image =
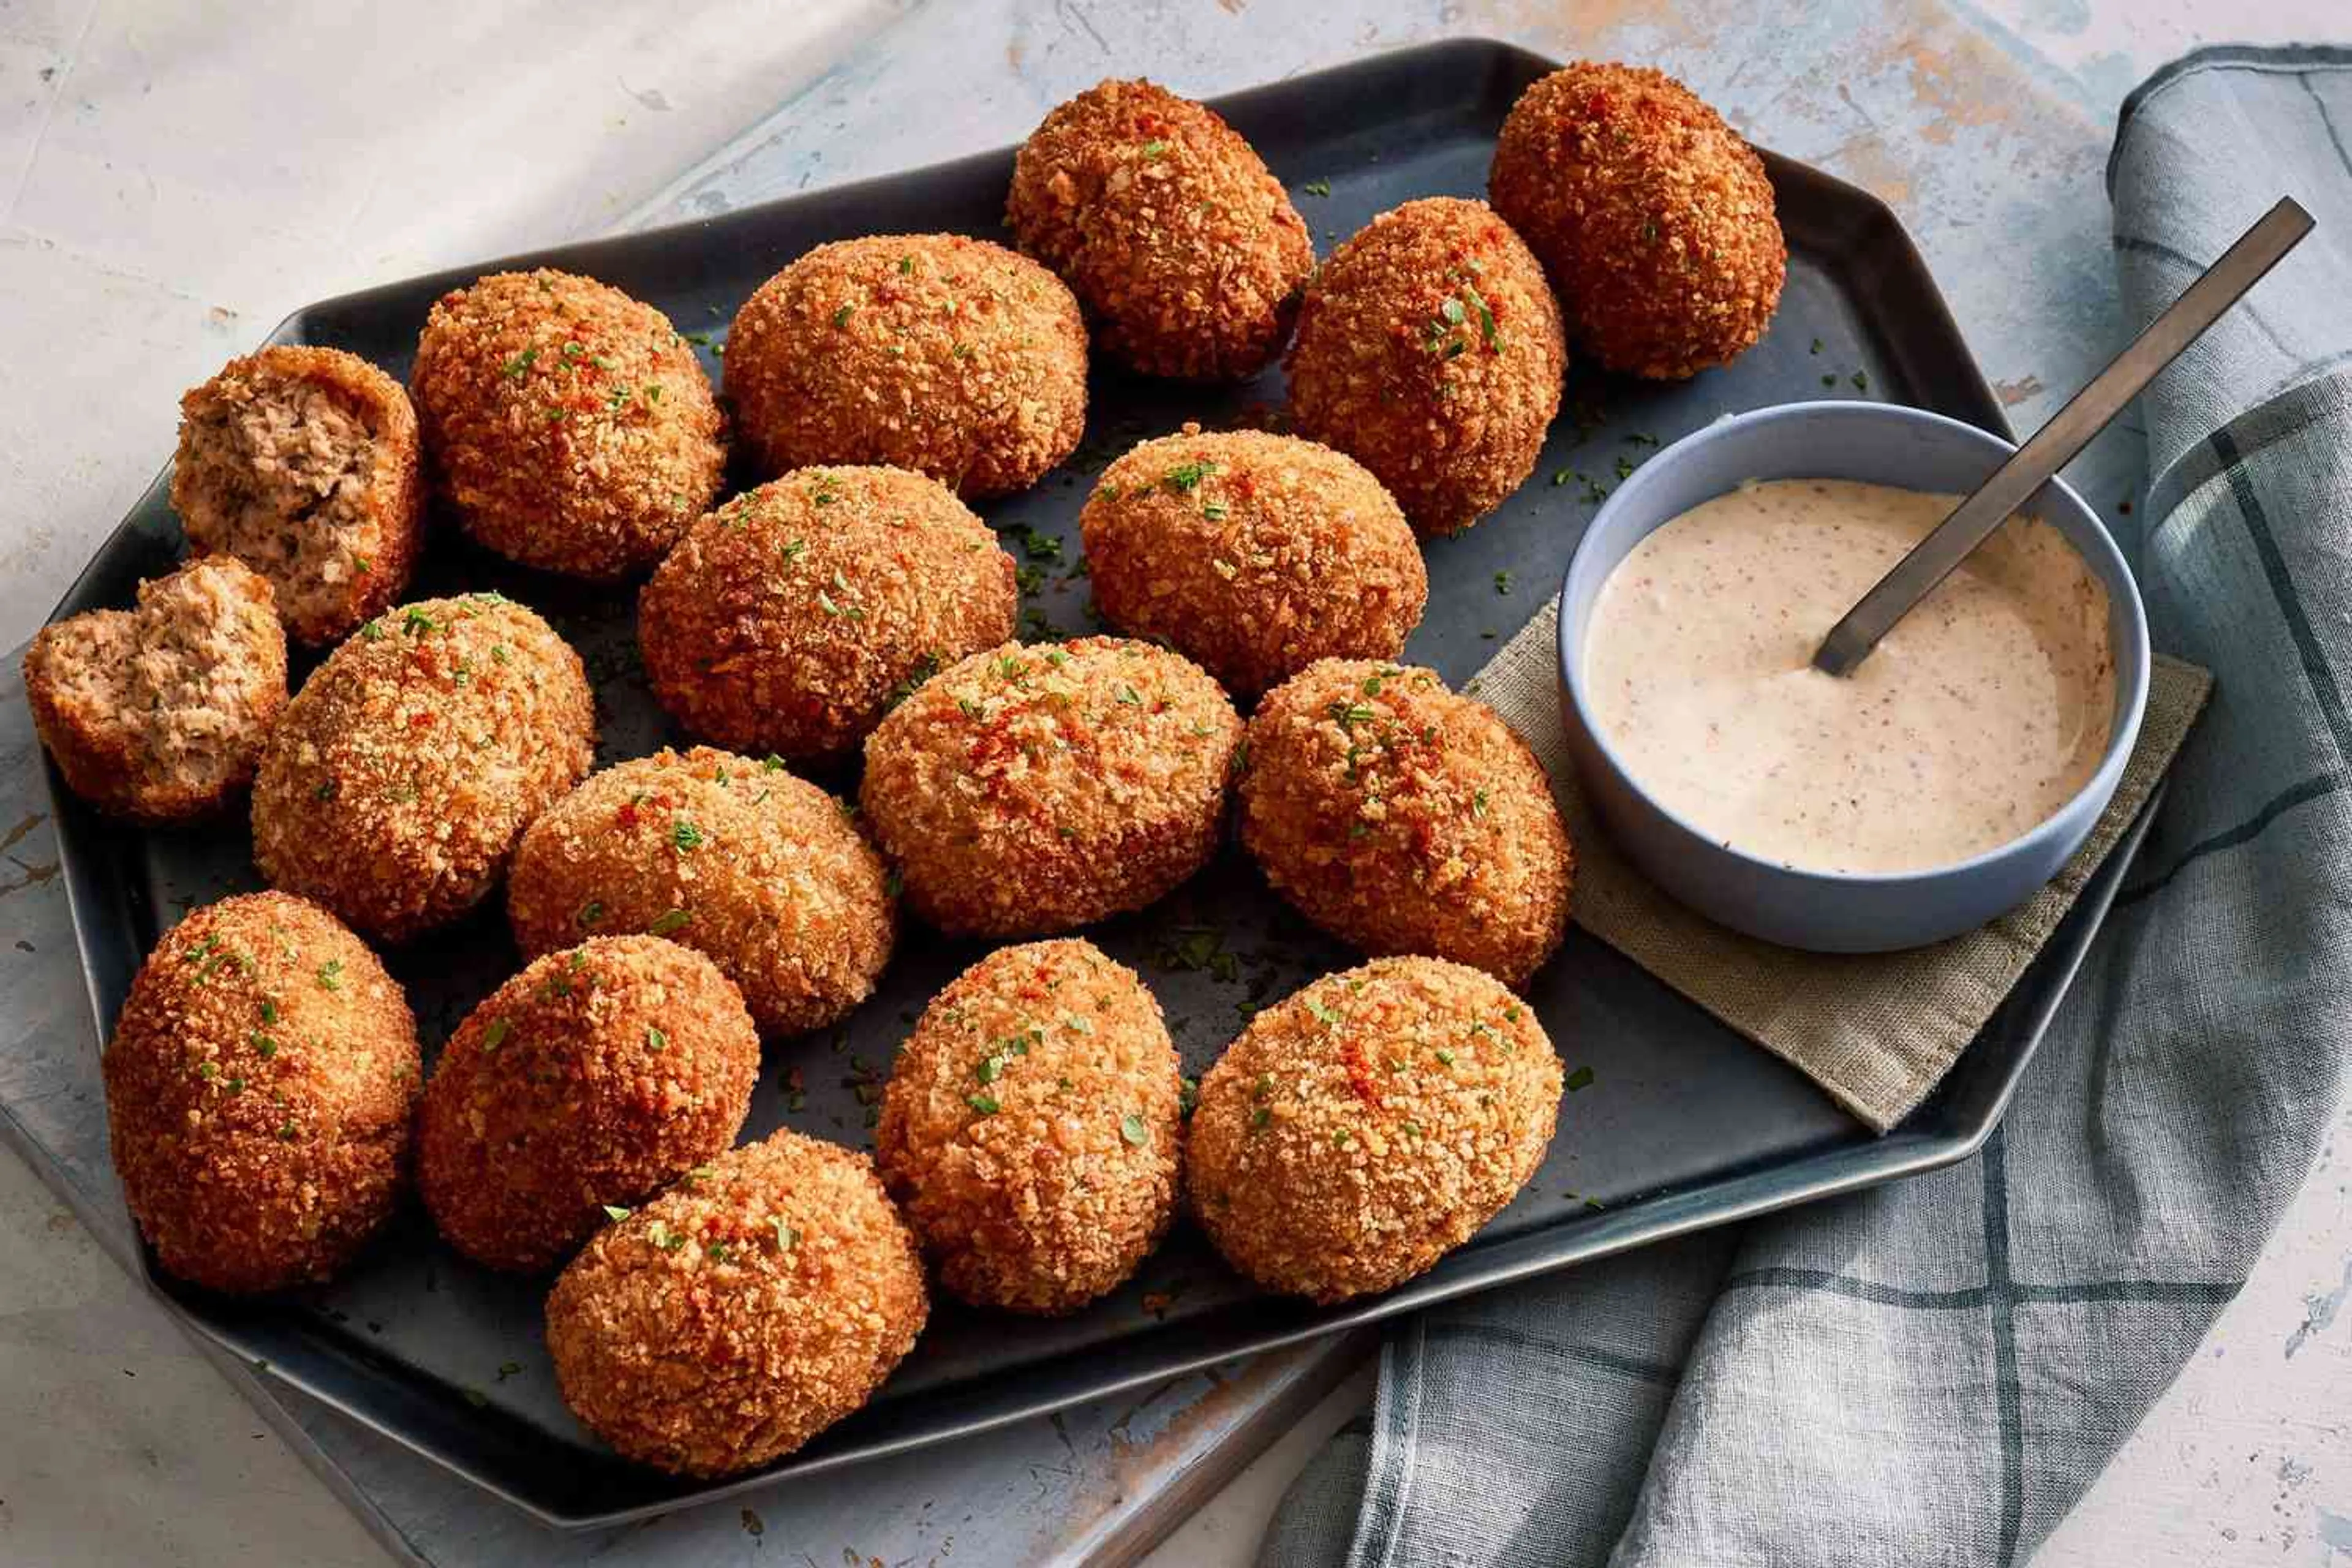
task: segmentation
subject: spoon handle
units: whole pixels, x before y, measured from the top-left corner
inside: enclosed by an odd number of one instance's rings
[[[2156,376],[2310,232],[2315,221],[2295,201],[2283,197],[2102,371],[1892,569],[1833,626],[1812,658],[1813,667],[1833,676],[1844,676],[1862,662],[1891,628],[2115,417]]]

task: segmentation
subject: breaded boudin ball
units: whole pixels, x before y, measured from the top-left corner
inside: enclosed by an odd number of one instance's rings
[[[272,582],[278,612],[292,637],[314,647],[337,640],[390,605],[405,586],[421,542],[425,499],[417,419],[401,384],[357,355],[329,348],[278,343],[232,362],[209,381],[184,395],[171,498],[193,550],[235,556]]]
[[[1452,692],[1429,669],[1361,661],[1320,662],[1266,696],[1249,726],[1247,767],[1240,780],[1242,840],[1276,889],[1319,927],[1370,953],[1425,953],[1476,967],[1518,987],[1555,952],[1564,935],[1573,868],[1571,847],[1543,769],[1523,741],[1486,705]]]
[[[41,628],[26,650],[22,673],[37,731],[74,793],[110,813],[149,824],[185,821],[217,810],[251,782],[271,730],[288,703],[286,644],[268,582],[231,557],[199,557],[165,576],[140,584],[136,609],[89,611]]]
[[[1578,62],[1528,87],[1501,127],[1488,182],[1495,208],[1521,233],[1549,270],[1578,348],[1611,370],[1675,380],[1730,361],[1759,340],[1778,305],[1788,258],[1773,191],[1760,158],[1710,107],[1660,70]]]
[[[1019,608],[1015,565],[986,525],[939,482],[900,468],[852,467],[804,468],[741,495],[697,522],[650,580],[641,596],[637,637],[656,699],[690,731],[731,749],[810,762],[826,762],[857,745],[892,703],[941,666],[1013,637]]]
[[[705,956],[659,937],[603,936],[538,959],[478,1005],[446,1044],[426,1089],[417,1131],[417,1187],[442,1237],[463,1254],[491,1268],[532,1272],[551,1267],[607,1221],[606,1205],[632,1205],[730,1148],[746,1117],[761,1063],[758,1034],[738,991]]]
[[[1096,603],[1107,620],[1137,636],[1165,640],[1203,666],[1236,696],[1250,700],[1322,657],[1393,658],[1418,623],[1427,598],[1427,574],[1412,529],[1388,491],[1356,461],[1312,441],[1261,433],[1204,434],[1191,426],[1182,434],[1145,442],[1108,468],[1079,519]]]
[[[579,782],[592,764],[595,735],[593,700],[579,657],[537,614],[494,592],[412,603],[367,623],[310,677],[274,730],[255,784],[251,819],[256,863],[273,886],[314,899],[364,932],[393,942],[463,915],[492,889],[519,837],[541,811]]]
[[[412,1113],[422,1082],[415,1021],[400,988],[364,943],[317,906],[282,893],[238,895],[196,910],[163,937],[138,973],[102,1060],[112,1157],[131,1214],[167,1273],[210,1289],[249,1294],[321,1281],[344,1266],[392,1214],[406,1164]]]
[[[668,750],[601,771],[538,816],[517,847],[507,886],[509,911],[518,945],[528,956],[550,952],[593,934],[648,931],[701,952],[739,988],[760,1028],[777,1034],[801,1033],[834,1023],[869,996],[892,953],[897,914],[885,868],[838,798],[769,763],[698,747],[682,753]]]
[[[436,302],[421,337],[410,379],[434,486],[470,535],[488,549],[525,565],[595,580],[612,580],[651,566],[719,491],[724,466],[723,422],[711,389],[690,347],[663,312],[595,279],[541,269],[487,276]]]
[[[950,1292],[972,1304],[1047,1315],[1071,1311],[1123,1283],[1163,1237],[1175,1206],[1182,1132],[1181,1062],[1156,1001],[1137,974],[1082,939],[1000,948],[967,970],[931,1002],[897,1057],[884,1099],[875,1156],[882,1175]]]
[[[756,1468],[786,1455],[864,1403],[912,1347],[928,1317],[928,1298],[918,1247],[864,1155],[784,1130],[724,1155],[596,1236],[559,1278],[546,1303],[546,1337],[563,1398],[581,1420],[625,1457],[674,1473],[708,1477]]]
[[[1230,701],[1205,671],[1179,655],[1126,638],[1089,637],[1062,644],[1009,645],[969,658],[934,678],[883,721],[867,742],[860,801],[886,857],[899,868],[909,907],[923,920],[950,933],[1005,937],[1057,933],[1151,903],[1198,871],[1217,846],[1231,760],[1243,729]]]
[[[1256,153],[1213,110],[1144,80],[1107,80],[1056,106],[1018,151],[1005,219],[1020,245],[1062,276],[1094,317],[1101,347],[1144,374],[1204,380],[1236,380],[1255,375],[1277,355],[1314,257],[1306,224]]]
[[[1226,1261],[1265,1288],[1328,1304],[1391,1289],[1426,1270],[1496,1215],[1536,1173],[1553,1134],[1563,1085],[1562,1065],[1532,1010],[1485,973],[1429,957],[1395,957],[1322,978],[1256,1016],[1202,1079],[1188,1138],[1185,1180],[1194,1211]]]
[[[772,475],[814,464],[884,464],[925,473],[966,498],[998,496],[1027,488],[1070,454],[1081,437],[1086,410],[1087,336],[1076,301],[1064,284],[1040,264],[995,244],[953,235],[872,236],[819,246],[767,280],[740,310],[727,342],[723,386],[761,471]]]
[[[1482,203],[1442,197],[1412,201],[1378,216],[1338,248],[1311,279],[1286,365],[1296,429],[1356,458],[1382,482],[1423,535],[1453,534],[1469,527],[1511,493],[1531,473],[1561,396],[1566,355],[1559,310],[1538,262],[1509,227]]]

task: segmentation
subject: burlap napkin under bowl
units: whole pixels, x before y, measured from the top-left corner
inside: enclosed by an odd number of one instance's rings
[[[2114,798],[2084,846],[2052,881],[2022,906],[1975,931],[1928,947],[1885,954],[1834,955],[1799,952],[1738,934],[1688,910],[1639,874],[1613,847],[1577,787],[1560,715],[1557,600],[1521,630],[1465,689],[1493,707],[1525,739],[1549,774],[1578,857],[1572,906],[1577,922],[1734,1029],[1801,1069],[1874,1131],[1885,1131],[1915,1108],[1949,1068],[2040,950],[2154,790],[2206,702],[2212,678],[2200,668],[2158,654],[2141,731]]]

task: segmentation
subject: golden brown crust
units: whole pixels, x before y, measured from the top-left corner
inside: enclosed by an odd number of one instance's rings
[[[968,499],[1024,489],[1070,454],[1081,437],[1086,408],[1087,336],[1076,301],[1065,285],[1042,265],[997,245],[951,235],[871,236],[816,247],[771,279],[740,308],[728,340],[723,387],[762,472],[774,475],[814,464],[883,464],[926,473]]]
[[[889,1203],[866,1156],[786,1131],[730,1152],[595,1237],[559,1279],[547,1301],[547,1341],[564,1400],[581,1419],[625,1457],[678,1474],[710,1477],[753,1468],[780,1458],[863,1404],[911,1348],[928,1316],[928,1300],[916,1241]]]
[[[1080,518],[1084,546],[1097,607],[1108,621],[1139,637],[1167,640],[1244,700],[1255,697],[1322,657],[1394,658],[1418,623],[1427,597],[1427,574],[1415,537],[1392,497],[1356,461],[1312,441],[1256,432],[1205,435],[1191,426],[1182,434],[1145,442],[1108,467]]]
[[[312,345],[276,344],[232,361],[209,381],[184,394],[171,498],[194,551],[236,554],[272,581],[280,615],[292,637],[313,647],[335,641],[388,606],[405,587],[421,545],[425,500],[418,422],[400,383],[355,353]],[[330,453],[303,443],[299,405],[313,395],[364,432],[368,454],[363,471],[341,472]],[[273,494],[282,504],[263,529],[291,538],[293,547],[256,547],[249,524],[240,527],[239,510],[261,505]],[[200,448],[208,431],[238,431],[218,464],[200,460]],[[332,538],[316,537],[331,524]]]
[[[703,955],[657,937],[603,936],[538,959],[480,1004],[443,1047],[417,1123],[417,1187],[442,1236],[462,1253],[491,1268],[531,1272],[550,1268],[606,1222],[605,1205],[631,1205],[730,1148],[747,1113],[761,1066],[759,1036],[737,990]]]
[[[73,793],[110,813],[142,823],[180,823],[222,809],[251,783],[271,729],[287,705],[287,651],[269,583],[231,557],[194,559],[165,577],[141,583],[135,611],[95,610],[41,628],[22,662],[26,698],[37,732]]]
[[[1266,695],[1249,726],[1247,766],[1240,780],[1242,839],[1276,889],[1315,923],[1370,953],[1427,953],[1480,968],[1517,987],[1557,949],[1564,934],[1573,869],[1572,849],[1541,766],[1521,739],[1485,704],[1453,693],[1427,668],[1328,659]]]
[[[547,953],[592,934],[652,931],[706,954],[740,991],[761,1029],[788,1036],[833,1024],[870,995],[893,951],[897,916],[883,862],[852,821],[845,804],[780,767],[704,747],[628,761],[596,773],[534,820],[516,849],[509,880],[509,912],[518,944],[527,955]]]
[[[1483,203],[1440,197],[1411,201],[1378,216],[1338,248],[1310,279],[1286,367],[1297,430],[1355,457],[1388,488],[1422,534],[1451,534],[1468,528],[1508,495],[1530,474],[1559,402],[1566,360],[1559,313],[1538,264],[1515,233]]]
[[[1654,69],[1580,61],[1535,82],[1518,99],[1500,132],[1488,181],[1495,208],[1523,235],[1549,269],[1578,346],[1612,370],[1676,380],[1729,361],[1758,341],[1778,306],[1788,255],[1769,177],[1758,154],[1707,105],[1673,79]]]
[[[1256,153],[1212,110],[1144,80],[1107,80],[1058,105],[1019,149],[1005,218],[1020,245],[1063,277],[1097,321],[1100,346],[1145,374],[1210,381],[1253,376],[1277,354],[1314,257],[1306,225]]]
[[[493,592],[409,604],[368,623],[314,671],[276,727],[256,781],[251,816],[256,862],[273,885],[316,899],[364,932],[395,942],[462,915],[488,894],[529,822],[587,773],[594,747],[593,704],[579,658],[537,614]]]
[[[487,276],[436,302],[419,342],[411,380],[436,490],[481,544],[523,564],[600,581],[650,567],[717,496],[724,468],[723,422],[713,392],[690,347],[659,310],[593,279],[542,269]]]
[[[1200,869],[1218,843],[1227,776],[1242,723],[1209,675],[1181,656],[1125,638],[1090,637],[1062,644],[1009,645],[966,658],[920,688],[869,736],[860,800],[885,854],[902,872],[908,906],[922,919],[948,932],[1006,937],[1057,933],[1152,902]]]
[[[730,749],[805,762],[828,762],[858,744],[893,702],[937,668],[1012,637],[1019,612],[1014,564],[988,527],[939,482],[900,468],[851,467],[803,468],[738,497],[694,524],[641,595],[638,636],[647,676],[660,702],[690,730]]]
[[[1433,958],[1385,958],[1318,981],[1257,1016],[1203,1079],[1187,1143],[1186,1182],[1195,1213],[1226,1260],[1264,1287],[1328,1303],[1389,1289],[1424,1271],[1496,1216],[1537,1171],[1553,1134],[1563,1082],[1561,1063],[1532,1011],[1484,973]]]
[[[887,1185],[924,1245],[944,1288],[970,1303],[1046,1315],[1072,1311],[1127,1280],[1164,1235],[1175,1205],[1182,1132],[1181,1063],[1157,1003],[1138,976],[1082,939],[1000,948],[967,970],[932,1001],[897,1058],[884,1099],[875,1156]]]
[[[166,1272],[209,1289],[248,1294],[323,1280],[346,1263],[393,1212],[406,1162],[412,1110],[421,1088],[421,1062],[413,1018],[400,989],[363,942],[314,904],[268,891],[231,898],[197,910],[162,939],[139,973],[102,1060],[112,1154],[131,1211]]]

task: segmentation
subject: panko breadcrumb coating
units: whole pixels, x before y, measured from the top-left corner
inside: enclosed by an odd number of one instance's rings
[[[491,1268],[532,1272],[551,1267],[606,1221],[606,1205],[631,1205],[730,1148],[747,1114],[761,1067],[760,1038],[737,989],[700,953],[653,936],[599,937],[538,959],[478,1005],[445,1045],[425,1095],[417,1129],[417,1187],[442,1237],[463,1254]]]
[[[496,593],[410,603],[364,625],[310,677],[274,730],[256,781],[251,815],[256,863],[272,885],[314,899],[366,933],[394,942],[464,914],[491,890],[516,841],[538,813],[578,782],[591,767],[595,736],[593,700],[579,658],[537,614]]]
[[[313,646],[335,641],[390,605],[406,585],[424,528],[424,495],[418,421],[401,384],[362,358],[337,349],[277,343],[231,362],[215,377],[184,395],[171,500],[194,550],[236,556],[272,582],[278,613],[292,637]]]
[[[1186,1180],[1193,1208],[1216,1247],[1234,1268],[1265,1288],[1328,1304],[1391,1289],[1424,1271],[1496,1216],[1536,1173],[1556,1127],[1563,1067],[1532,1011],[1486,973],[1437,959],[1399,956],[1326,977],[1257,1016],[1203,1079],[1187,1143]]]
[[[1296,429],[1356,458],[1387,487],[1420,533],[1444,536],[1465,530],[1511,493],[1531,472],[1559,403],[1567,359],[1558,306],[1535,258],[1515,233],[1483,203],[1442,197],[1412,201],[1378,216],[1338,248],[1311,279],[1286,366]]]
[[[1788,258],[1772,190],[1760,158],[1713,110],[1677,81],[1656,69],[1579,62],[1541,79],[1524,90],[1501,128],[1488,181],[1494,206],[1526,239],[1549,270],[1577,346],[1612,370],[1660,379],[1680,379],[1728,362],[1757,342],[1777,308]]]
[[[582,1421],[625,1457],[678,1474],[710,1477],[754,1468],[783,1457],[864,1403],[910,1349],[928,1318],[928,1298],[917,1246],[863,1154],[786,1131],[724,1155],[596,1236],[560,1277],[546,1304],[546,1337],[563,1398]]]
[[[28,647],[22,665],[26,698],[37,732],[73,793],[110,813],[143,823],[181,823],[217,810],[251,782],[273,725],[288,705],[286,642],[268,582],[232,557],[199,557],[163,577],[141,583],[135,609],[89,611],[42,627]]]
[[[648,678],[661,704],[696,733],[732,749],[811,762],[829,761],[860,742],[893,702],[942,666],[1012,637],[1018,614],[1016,567],[987,526],[939,482],[898,468],[852,467],[804,468],[739,496],[695,524],[650,580],[641,596],[638,637]]]
[[[1100,346],[1146,374],[1229,381],[1255,375],[1277,354],[1314,257],[1306,224],[1255,152],[1213,110],[1144,80],[1107,80],[1058,105],[1029,137],[1017,154],[1005,219],[1021,247],[1057,271],[1096,319]]]
[[[1517,987],[1556,951],[1564,935],[1573,867],[1571,847],[1542,768],[1522,740],[1486,704],[1448,691],[1431,669],[1372,662],[1321,661],[1265,697],[1249,726],[1247,767],[1240,781],[1242,839],[1275,887],[1316,924],[1370,953],[1427,953],[1479,968]]]
[[[968,499],[1024,489],[1069,455],[1081,437],[1086,409],[1087,336],[1077,304],[1066,285],[1035,261],[992,243],[950,235],[871,236],[818,246],[765,282],[740,310],[727,342],[723,387],[761,471],[772,475],[815,464],[884,464],[926,473]]]
[[[1356,461],[1312,441],[1263,433],[1203,434],[1192,425],[1181,434],[1146,442],[1108,467],[1079,520],[1096,603],[1108,621],[1139,636],[1164,639],[1204,667],[1235,695],[1252,699],[1322,657],[1395,658],[1418,622],[1427,598],[1427,574],[1412,531],[1391,496]]]
[[[1215,849],[1240,720],[1213,678],[1181,656],[1129,639],[1090,637],[1061,644],[1008,645],[964,659],[919,689],[868,738],[860,800],[885,854],[902,874],[908,906],[923,920],[950,933],[1005,937],[1057,933],[1151,903],[1196,872]]]
[[[321,909],[288,894],[238,895],[197,910],[163,938],[138,973],[102,1060],[111,1152],[131,1211],[167,1273],[211,1289],[252,1294],[323,1280],[343,1266],[393,1213],[407,1159],[412,1111],[421,1087],[421,1060],[413,1016],[401,991],[366,945]]]
[[[1181,1063],[1157,1003],[1138,975],[1082,939],[1000,948],[968,969],[931,1002],[897,1057],[884,1099],[875,1156],[886,1184],[925,1247],[944,1288],[970,1303],[1046,1315],[1071,1311],[1122,1284],[1159,1243],[1174,1212],[1182,1131]]]
[[[724,470],[723,422],[710,386],[691,349],[662,311],[594,279],[541,269],[488,275],[436,302],[420,340],[410,380],[436,489],[479,543],[522,564],[596,580],[615,579],[652,565],[716,497]]]
[[[517,847],[508,883],[509,911],[519,948],[536,957],[593,934],[646,931],[703,952],[738,986],[761,1028],[780,1035],[803,1032],[834,1023],[870,995],[893,951],[896,914],[884,865],[850,818],[845,803],[788,773],[775,760],[761,763],[706,747],[631,760],[598,773],[537,817]]]

